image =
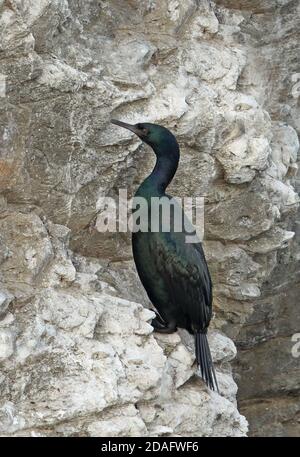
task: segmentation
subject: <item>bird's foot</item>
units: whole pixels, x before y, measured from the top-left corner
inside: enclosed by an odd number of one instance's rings
[[[153,326],[155,332],[168,334],[176,332],[177,328],[175,323],[173,322],[165,323],[157,313],[156,312],[156,317],[151,321],[151,325]]]
[[[171,326],[172,327],[167,326],[166,327],[157,329],[158,328],[154,328],[154,331],[158,333],[167,334],[171,334],[176,332],[177,331],[177,327]],[[152,323],[151,325],[153,325]]]

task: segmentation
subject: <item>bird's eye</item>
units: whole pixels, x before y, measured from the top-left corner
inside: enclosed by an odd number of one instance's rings
[[[138,129],[140,130],[143,135],[147,135],[149,132],[147,128],[146,128],[141,124],[137,124]]]

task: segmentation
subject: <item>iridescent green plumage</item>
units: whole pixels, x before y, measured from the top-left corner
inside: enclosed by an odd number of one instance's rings
[[[163,232],[161,225],[158,232],[135,232],[132,236],[132,242],[133,254],[137,270],[142,283],[157,312],[157,317],[151,322],[157,332],[170,333],[176,331],[177,327],[184,328],[195,336],[195,346],[197,363],[200,368],[202,377],[211,389],[218,388],[206,335],[212,314],[212,285],[210,276],[202,246],[199,240],[195,243],[187,243],[186,236],[188,234],[184,227],[179,233],[174,230],[174,213],[170,214],[170,228],[169,232]],[[111,122],[131,130],[136,134],[146,143],[152,147],[157,159],[156,164],[151,174],[145,179],[136,192],[136,197],[142,197],[149,202],[148,216],[151,221],[151,197],[158,197],[172,198],[164,192],[175,175],[178,165],[180,153],[178,144],[173,134],[162,126],[146,123],[131,125],[116,121]],[[182,219],[186,219],[181,207],[177,207]]]

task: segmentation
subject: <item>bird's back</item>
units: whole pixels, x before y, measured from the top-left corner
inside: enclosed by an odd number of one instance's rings
[[[179,204],[172,200],[175,209],[165,216],[170,219],[170,228],[169,232],[163,232],[161,218],[158,232],[141,232],[133,233],[132,241],[134,258],[139,276],[150,299],[166,323],[175,318],[177,327],[185,328],[192,333],[196,330],[204,330],[209,324],[211,317],[212,293],[212,285],[203,250],[200,242],[187,243],[187,236],[191,234],[192,227]],[[182,218],[182,231],[176,231],[175,215]],[[149,207],[149,229],[153,212]],[[195,231],[192,238],[196,239]],[[170,196],[164,195],[170,200]]]

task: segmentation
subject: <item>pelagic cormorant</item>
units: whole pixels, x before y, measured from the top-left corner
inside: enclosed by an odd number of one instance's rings
[[[195,336],[195,348],[197,364],[201,371],[201,376],[209,387],[214,390],[218,388],[217,382],[207,338],[207,331],[212,315],[212,284],[204,253],[200,242],[186,243],[186,231],[184,226],[180,232],[174,230],[174,211],[170,215],[170,231],[164,232],[160,224],[158,231],[154,232],[150,230],[133,232],[132,237],[133,256],[140,279],[148,295],[156,310],[156,316],[152,321],[152,325],[157,332],[166,333],[176,332],[177,327],[185,329]],[[135,197],[143,197],[148,203],[148,221],[151,222],[151,197],[164,197],[171,199],[165,192],[167,187],[173,178],[178,167],[180,153],[178,144],[173,134],[167,129],[159,125],[147,123],[140,123],[133,125],[116,120],[111,120],[112,123],[132,131],[144,142],[151,146],[156,156],[156,164],[151,174],[145,179],[136,192]],[[180,206],[181,216],[186,222],[186,218]]]

